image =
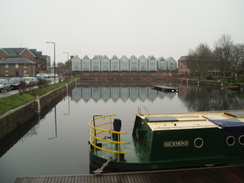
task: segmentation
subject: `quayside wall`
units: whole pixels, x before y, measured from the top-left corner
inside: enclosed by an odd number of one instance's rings
[[[178,83],[182,84],[186,84],[200,86],[206,86],[218,88],[222,88],[227,82],[215,80],[200,80],[185,78],[178,78]]]
[[[76,86],[76,81],[70,83],[56,89],[46,94],[36,98],[36,100],[30,102],[24,105],[18,107],[7,112],[1,116],[0,117],[0,140],[2,139],[10,133],[26,123],[29,119],[33,118],[36,114],[40,113],[46,108],[54,103],[56,103],[65,97],[68,93],[72,89]]]

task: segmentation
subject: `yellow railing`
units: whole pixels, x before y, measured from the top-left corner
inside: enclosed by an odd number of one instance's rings
[[[90,135],[90,139],[89,142],[92,147],[93,153],[96,154],[97,154],[97,149],[104,151],[113,153],[118,154],[118,161],[120,161],[124,159],[124,154],[126,154],[126,152],[120,151],[120,145],[122,144],[126,144],[126,142],[121,142],[120,139],[120,135],[122,134],[126,134],[126,132],[122,132],[114,131],[112,127],[113,125],[113,123],[112,118],[117,115],[114,114],[112,115],[104,115],[106,116],[97,115],[93,116],[93,119],[89,121],[90,130],[89,131]],[[97,141],[105,142],[109,143],[116,144],[116,148],[117,150],[108,149],[98,146]],[[96,125],[97,120],[102,119],[106,119],[109,118],[109,122],[107,122]],[[103,139],[105,138],[100,138],[99,135],[104,135],[104,133],[106,133],[114,140]],[[104,126],[106,126],[104,125],[109,125],[109,129],[103,129],[99,127]],[[111,137],[115,136],[116,138],[115,140]]]

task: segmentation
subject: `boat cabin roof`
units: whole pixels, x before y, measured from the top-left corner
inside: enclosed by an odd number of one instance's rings
[[[223,129],[226,133],[230,128],[232,132],[234,129],[238,129],[244,132],[244,121],[243,114],[237,113],[236,112],[234,116],[233,113],[215,113],[211,112],[207,113],[207,112],[203,113],[199,112],[199,113],[195,112],[197,113],[191,113],[163,114],[158,114],[138,115],[138,116],[145,120],[146,120],[147,124],[151,129],[152,131],[173,130],[193,129],[206,128],[216,128]],[[237,117],[241,117],[238,120]]]
[[[215,124],[214,124],[206,119],[202,118],[189,118],[179,119],[169,116],[165,116],[167,117],[159,117],[159,118],[156,122],[155,118],[156,120],[155,116],[152,122],[150,118],[149,117],[147,125],[150,127],[152,131],[163,130],[177,130],[184,129],[203,128],[217,128],[219,127]],[[170,120],[165,120],[168,118]],[[160,120],[161,119],[163,120]]]

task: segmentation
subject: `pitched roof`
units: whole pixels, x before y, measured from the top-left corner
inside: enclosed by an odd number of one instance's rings
[[[177,62],[171,57],[170,57],[166,59],[167,61],[172,62]]]
[[[30,50],[26,48],[2,48],[2,50],[4,50],[7,55],[6,57],[11,58],[15,58],[20,57],[20,56],[24,50],[28,50],[34,57],[36,57],[35,50],[36,49],[32,49]]]
[[[130,60],[137,60],[136,56],[134,55],[133,54],[130,58]]]
[[[70,60],[74,61],[72,60],[76,60],[80,59],[78,55],[76,55]]]
[[[101,60],[104,56],[105,55],[97,55],[97,57]]]
[[[4,50],[7,55],[7,57],[15,56],[15,55],[19,56],[23,51],[25,48],[2,48],[2,50]]]
[[[165,61],[164,57],[159,57],[158,60],[161,61]]]
[[[92,58],[92,60],[96,60],[100,58],[96,55]]]
[[[82,60],[89,59],[90,61],[90,58],[86,55],[85,55]]]
[[[140,60],[147,60],[147,58],[143,55],[142,55],[137,59]]]
[[[36,63],[32,61],[27,58],[9,58],[5,60],[4,59],[1,63],[0,61],[0,64],[34,64]]]
[[[30,52],[34,55],[38,57],[41,57],[42,55],[42,51],[38,51],[35,49],[29,49]]]
[[[112,60],[118,60],[118,58],[115,54],[112,58]]]
[[[148,60],[156,60],[156,58],[152,55],[150,56],[148,56]]]
[[[124,59],[128,60],[128,59],[124,54],[120,59],[120,60]]]
[[[186,61],[187,60],[187,56],[181,56],[178,61]]]
[[[10,50],[10,52],[8,52],[7,57],[11,58],[15,58],[19,56],[14,50]]]
[[[109,59],[105,54],[102,59],[105,60],[109,60]]]

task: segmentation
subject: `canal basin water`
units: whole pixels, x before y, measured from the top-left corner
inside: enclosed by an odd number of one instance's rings
[[[89,166],[88,141],[89,137],[88,130],[88,121],[95,115],[117,114],[117,118],[122,119],[122,130],[131,133],[133,127],[135,116],[137,112],[138,106],[142,105],[146,107],[150,113],[164,113],[196,111],[240,109],[244,109],[244,93],[234,93],[219,89],[203,88],[180,85],[178,93],[166,93],[156,90],[152,90],[150,86],[145,87],[133,86],[124,87],[96,86],[92,86],[86,87],[82,86],[74,88],[70,94],[63,99],[54,107],[33,127],[25,134],[0,158],[0,182],[4,182],[9,183],[14,181],[17,177],[30,176],[60,175],[75,174],[89,174]]]

